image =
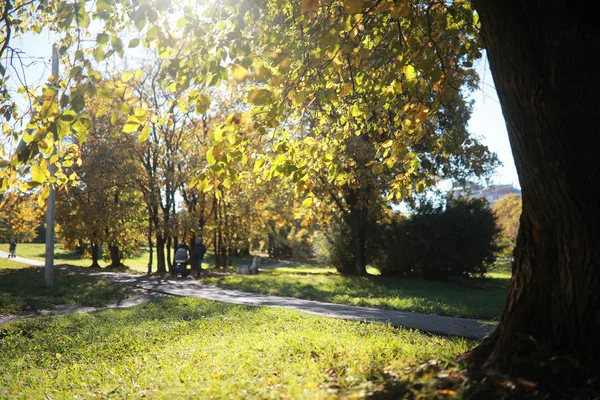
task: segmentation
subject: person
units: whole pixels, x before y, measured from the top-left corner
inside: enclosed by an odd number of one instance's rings
[[[183,276],[187,276],[186,270],[186,266],[189,262],[188,257],[188,246],[184,243],[180,243],[177,247],[174,257],[175,264],[174,269],[174,275],[180,272]]]
[[[206,252],[206,247],[203,243],[203,239],[200,235],[197,242],[194,247],[194,256],[196,264],[196,278],[199,278],[202,270],[202,266],[201,265],[203,261],[203,258]]]
[[[15,258],[16,256],[16,248],[17,244],[15,240],[13,239],[11,239],[9,247],[10,252],[9,257]]]

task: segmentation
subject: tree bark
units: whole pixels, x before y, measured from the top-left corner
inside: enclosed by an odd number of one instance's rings
[[[152,273],[153,255],[153,246],[152,235],[153,225],[152,218],[148,218],[148,228],[147,237],[149,252],[149,257],[147,271],[148,276]]]
[[[348,189],[347,201],[348,207],[348,212],[346,221],[351,230],[352,236],[354,267],[353,275],[358,276],[366,276],[366,240],[368,217],[368,207],[361,203],[365,201],[360,195],[363,194],[360,190],[358,192],[352,189]]]
[[[160,234],[156,234],[156,244],[157,256],[156,254],[157,262],[157,273],[167,273],[165,258],[165,245],[166,241],[165,237]]]
[[[110,255],[111,259],[111,263],[110,267],[114,268],[118,268],[121,267],[121,253],[118,246],[109,246]]]
[[[600,190],[599,125],[598,121],[600,70],[593,60],[593,54],[598,54],[600,30],[588,21],[591,11],[582,6],[562,1],[494,1],[473,0],[481,19],[483,38],[506,123],[523,194],[523,208],[508,296],[499,326],[491,337],[469,355],[468,359],[488,367],[511,371],[519,361],[541,354],[575,361],[589,378],[600,376],[600,342],[597,338],[600,331]]]
[[[92,263],[91,268],[100,268],[100,266],[98,262],[99,254],[99,245],[94,243],[91,247],[91,251]]]

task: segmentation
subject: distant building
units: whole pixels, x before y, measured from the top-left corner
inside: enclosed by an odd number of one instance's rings
[[[506,195],[513,193],[515,193],[521,196],[521,191],[511,185],[492,185],[484,188],[472,183],[468,183],[467,187],[457,188],[453,188],[450,193],[453,197],[480,198],[484,198],[492,205],[497,201]]]

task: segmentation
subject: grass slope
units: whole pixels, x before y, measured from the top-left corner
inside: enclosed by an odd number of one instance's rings
[[[434,357],[448,359],[471,348],[475,343],[464,339],[437,337],[378,324],[367,324],[317,317],[297,312],[226,304],[190,298],[169,298],[124,310],[115,310],[14,322],[3,326],[0,334],[0,399],[55,398],[128,398],[177,399],[214,398],[243,399],[249,398],[294,399],[342,397],[361,397],[387,386],[399,376],[405,367]]]

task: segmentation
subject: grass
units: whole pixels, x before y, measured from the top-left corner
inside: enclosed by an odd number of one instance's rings
[[[397,279],[378,276],[375,269],[369,268],[370,277],[341,277],[334,268],[326,268],[314,263],[296,263],[289,266],[265,271],[253,276],[236,274],[237,266],[251,263],[251,257],[234,259],[233,268],[224,269],[225,275],[203,278],[203,282],[211,285],[250,292],[286,296],[328,302],[386,309],[403,310],[450,316],[497,320],[504,306],[510,274],[505,268],[498,268],[488,274],[487,278],[482,280],[465,281],[458,283],[444,283],[410,279]],[[43,260],[45,248],[43,244],[19,244],[18,255],[28,258]],[[56,251],[56,262],[78,266],[89,266],[90,260],[81,260],[79,256],[67,253],[57,244]],[[127,266],[141,273],[146,272],[147,266],[148,249],[143,249],[138,256],[125,261]],[[208,270],[214,269],[214,257],[209,253],[203,262],[203,267]],[[264,258],[261,263],[264,266],[274,261]]]
[[[420,363],[432,357],[448,359],[468,350],[477,343],[458,338],[438,337],[379,324],[368,324],[317,317],[298,312],[236,305],[186,298],[169,298],[126,309],[24,320],[3,325],[0,333],[0,399],[54,398],[124,398],[181,399],[214,398],[242,399],[251,398],[287,399],[363,397],[388,385],[408,366]]]
[[[410,279],[398,279],[377,276],[361,277],[346,277],[338,275],[335,269],[299,264],[295,267],[266,270],[257,275],[233,275],[203,279],[204,283],[220,287],[258,293],[293,297],[326,302],[387,309],[404,310],[449,316],[486,319],[498,319],[504,306],[510,272],[492,272],[487,279],[455,283],[444,283]]]
[[[14,315],[27,314],[46,309],[51,309],[60,304],[73,304],[85,306],[103,306],[117,301],[127,296],[131,292],[130,288],[105,281],[99,280],[79,274],[58,269],[54,270],[54,285],[50,288],[46,287],[44,281],[44,272],[43,267],[32,267],[6,260],[0,260],[0,315]],[[8,264],[8,269],[2,266]]]
[[[80,255],[66,251],[59,242],[55,246],[55,264],[62,264],[88,268],[91,264],[91,259],[87,258],[82,258]],[[45,244],[35,243],[20,243],[17,247],[17,256],[41,261],[45,261]],[[138,254],[124,260],[124,264],[133,272],[146,273],[149,256],[149,248],[141,248]],[[242,257],[231,260],[236,271],[237,267],[243,265],[251,263],[253,257]],[[209,269],[214,268],[214,255],[208,252],[203,261],[203,269]],[[156,270],[156,250],[154,247],[153,252],[153,259],[154,261],[153,270]],[[4,250],[8,252],[8,244],[0,244],[0,249]],[[262,260],[262,265],[273,261],[266,258]],[[100,260],[99,264],[103,267],[110,263]]]

